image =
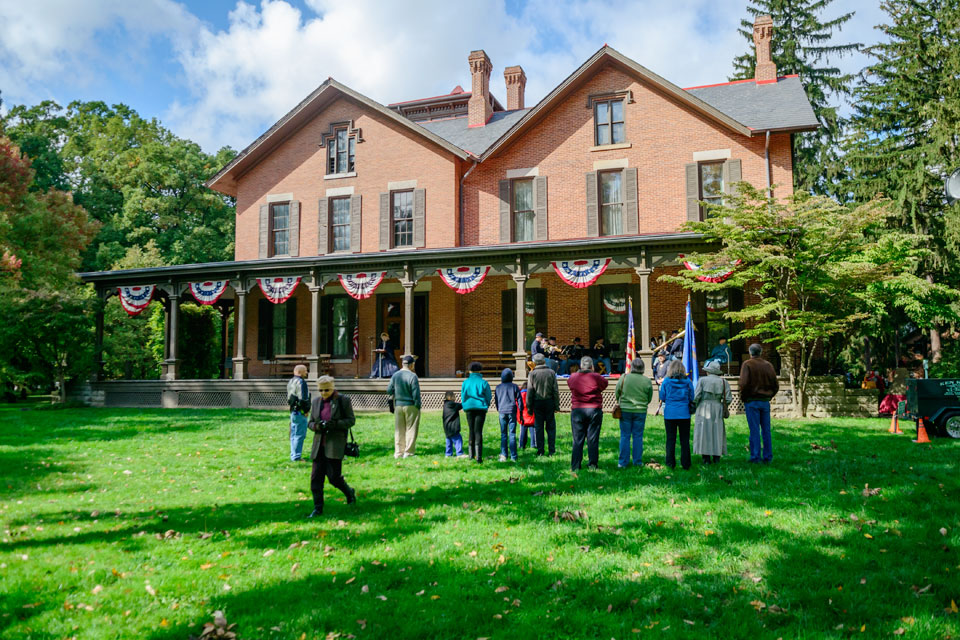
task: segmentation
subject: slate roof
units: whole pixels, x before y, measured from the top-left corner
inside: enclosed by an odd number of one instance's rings
[[[752,80],[685,89],[686,91],[755,131],[816,128],[819,124],[798,76],[784,76],[775,83],[757,84]]]
[[[436,135],[478,157],[483,153],[529,111],[527,108],[519,110],[495,112],[484,127],[468,127],[468,117],[458,117],[439,120],[420,122],[418,124]]]

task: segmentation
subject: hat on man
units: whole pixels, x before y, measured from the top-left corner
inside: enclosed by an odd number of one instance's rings
[[[535,335],[535,337],[543,337],[543,333],[541,332],[537,332]]]
[[[721,366],[719,362],[715,360],[710,360],[704,365],[703,369],[708,373],[716,375],[720,374],[722,371]]]
[[[410,364],[415,362],[415,356],[411,355],[404,355],[402,358],[402,363],[405,364]]]

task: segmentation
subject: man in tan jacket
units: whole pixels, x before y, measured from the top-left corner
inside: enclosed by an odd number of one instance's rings
[[[750,359],[741,365],[739,383],[739,394],[744,405],[749,431],[750,463],[769,463],[772,459],[772,447],[770,413],[770,401],[779,390],[779,385],[777,375],[772,365],[761,357],[762,349],[761,344],[752,344],[749,348]]]

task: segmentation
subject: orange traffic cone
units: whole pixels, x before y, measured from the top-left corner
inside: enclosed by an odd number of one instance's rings
[[[931,442],[927,434],[924,421],[921,417],[918,421],[917,432],[917,439],[911,442],[918,443],[929,443]]]
[[[903,432],[899,427],[899,423],[898,416],[896,412],[894,412],[891,419],[891,424],[889,429],[889,433],[894,434],[902,434]]]

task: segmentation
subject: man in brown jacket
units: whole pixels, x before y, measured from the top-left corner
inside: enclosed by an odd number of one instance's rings
[[[739,383],[739,394],[744,405],[749,431],[750,463],[769,463],[772,459],[772,449],[770,411],[770,400],[775,396],[779,389],[777,374],[771,364],[762,358],[762,348],[760,344],[752,344],[749,348],[750,359],[741,365]]]

